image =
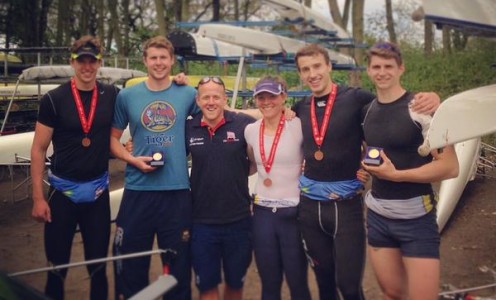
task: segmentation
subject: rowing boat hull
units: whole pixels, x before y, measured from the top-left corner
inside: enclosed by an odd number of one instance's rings
[[[16,156],[23,160],[30,161],[30,154],[32,143],[34,136],[34,131],[28,132],[8,135],[0,136],[0,165],[14,165],[19,163],[19,159],[16,159]],[[130,137],[129,128],[126,128],[121,138],[121,142],[125,143]],[[47,151],[47,157],[50,157],[53,152],[52,145],[51,143]]]
[[[494,113],[496,110],[496,84],[473,89],[457,94],[443,101],[433,116],[424,144],[421,146],[422,152],[427,153],[431,150],[440,148],[474,138],[483,136],[491,133],[496,132],[496,120]]]
[[[437,207],[437,220],[439,232],[443,230],[446,224],[453,212],[468,182],[474,179],[476,173],[481,144],[480,138],[476,138],[455,144],[455,149],[459,164],[459,173],[458,177],[445,180],[441,182],[438,194],[439,196]]]

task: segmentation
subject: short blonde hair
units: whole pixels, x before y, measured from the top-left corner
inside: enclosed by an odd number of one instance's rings
[[[172,43],[166,38],[163,36],[159,35],[151,38],[144,42],[143,47],[143,57],[147,58],[147,50],[152,47],[155,48],[163,48],[167,49],[171,57],[175,56],[174,55],[174,47]]]

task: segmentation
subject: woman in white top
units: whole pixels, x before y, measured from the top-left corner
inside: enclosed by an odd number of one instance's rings
[[[254,98],[263,118],[254,123],[247,126],[245,130],[245,137],[248,144],[248,153],[251,163],[257,165],[258,179],[256,184],[253,211],[253,241],[256,263],[262,283],[262,299],[280,299],[281,287],[284,274],[288,285],[292,299],[311,299],[307,279],[307,263],[297,222],[297,206],[299,202],[299,177],[301,173],[303,158],[301,121],[297,118],[288,121],[284,116],[284,105],[287,97],[286,84],[282,78],[267,76],[258,81],[254,90]]]

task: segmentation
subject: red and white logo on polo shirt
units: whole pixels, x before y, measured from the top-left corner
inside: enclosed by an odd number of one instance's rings
[[[240,140],[238,138],[237,140],[235,133],[230,131],[227,131],[227,134],[226,139],[223,140],[223,142],[235,142]]]

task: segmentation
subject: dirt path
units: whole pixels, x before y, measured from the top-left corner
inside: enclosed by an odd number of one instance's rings
[[[464,288],[492,283],[496,282],[496,275],[489,270],[496,270],[496,179],[483,179],[479,178],[469,184],[461,199],[452,219],[448,224],[442,236],[441,255],[441,281],[443,285],[450,284],[459,288]],[[10,202],[10,182],[4,178],[0,183],[0,269],[8,273],[43,267],[46,265],[43,248],[43,226],[30,218],[31,201],[28,199],[14,203]],[[88,299],[88,276],[85,269],[78,267],[70,270],[66,285],[66,291],[67,299]],[[256,269],[253,262],[248,273],[244,292],[245,299],[259,299],[260,285]],[[366,267],[364,281],[364,288],[368,299],[380,299],[380,293],[370,268]],[[118,162],[111,162],[112,178],[111,188],[122,186],[123,165]],[[37,274],[18,277],[22,281],[39,290],[43,290],[45,274]],[[83,261],[81,248],[82,240],[77,234],[73,244],[72,261]],[[152,280],[159,274],[160,270],[158,257],[152,257]],[[313,299],[318,299],[316,286],[312,271],[309,271],[310,285]],[[477,293],[484,296],[496,294],[496,290],[489,289]],[[112,288],[112,265],[108,264],[107,271]],[[283,299],[289,299],[287,288],[283,287]],[[193,284],[194,299],[199,298]],[[22,177],[17,173],[17,180]],[[113,298],[112,290],[109,300]],[[494,171],[491,175],[496,175]]]

